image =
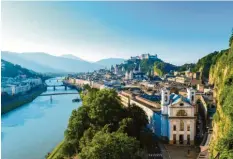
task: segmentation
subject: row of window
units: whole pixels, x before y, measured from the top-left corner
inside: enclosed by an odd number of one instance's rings
[[[181,119],[180,124],[180,131],[184,131],[184,123]],[[188,123],[187,127],[187,131],[190,131],[190,125]],[[176,125],[173,125],[173,131],[176,131]]]
[[[181,135],[179,135],[179,142],[178,140],[179,144],[184,144],[184,137],[181,133]],[[176,134],[173,134],[173,144],[177,144]],[[187,138],[187,144],[190,145],[190,136],[188,133]]]

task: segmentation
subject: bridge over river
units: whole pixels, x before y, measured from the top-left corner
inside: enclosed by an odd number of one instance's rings
[[[61,93],[49,93],[38,95],[41,96],[46,96],[59,95],[73,94],[79,94],[76,92],[63,92]]]

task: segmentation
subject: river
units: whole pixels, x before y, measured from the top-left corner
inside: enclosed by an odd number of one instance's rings
[[[73,109],[78,108],[82,103],[73,103],[72,99],[76,98],[79,95],[73,94],[57,95],[52,96],[52,101],[49,96],[40,96],[38,97],[30,103],[24,105],[19,108],[1,116],[1,133],[2,139],[1,143],[2,149],[2,159],[44,159],[46,154],[51,151],[62,140],[64,136],[64,132],[67,126],[69,118]],[[61,92],[77,92],[76,90],[72,90],[67,87],[67,91],[65,91],[64,87],[59,87],[54,91],[52,87],[49,87],[45,93]],[[46,84],[58,85],[62,84],[56,79],[46,80]]]

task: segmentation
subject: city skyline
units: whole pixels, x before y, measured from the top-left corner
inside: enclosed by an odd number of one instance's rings
[[[156,54],[165,61],[178,65],[186,63],[195,62],[200,58],[212,52],[228,48],[227,42],[230,36],[233,22],[229,20],[229,15],[233,15],[233,2],[134,2],[2,2],[2,50],[17,52],[43,52],[58,56],[64,54],[72,54],[88,61],[96,61],[106,58],[127,58],[145,53]]]

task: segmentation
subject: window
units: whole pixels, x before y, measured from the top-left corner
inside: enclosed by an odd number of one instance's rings
[[[185,110],[179,110],[176,115],[177,116],[187,116],[187,114]]]
[[[173,125],[173,130],[176,131],[176,125]]]
[[[173,144],[176,144],[176,134],[173,134]]]
[[[192,94],[192,101],[194,101],[194,96]]]
[[[188,123],[187,127],[187,131],[190,131],[190,125]]]
[[[184,131],[184,124],[183,120],[180,120],[180,131]]]
[[[165,98],[165,102],[167,102],[168,98],[166,94]]]
[[[187,144],[190,145],[190,135],[187,135]]]

